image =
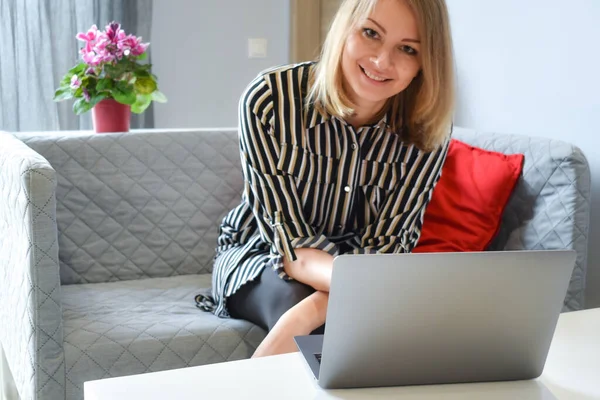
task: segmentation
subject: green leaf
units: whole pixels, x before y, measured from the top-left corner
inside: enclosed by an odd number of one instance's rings
[[[111,76],[113,78],[118,78],[125,73],[128,69],[128,65],[124,63],[120,62],[115,65],[110,64],[104,65],[104,69],[107,75]]]
[[[151,96],[147,95],[139,94],[138,96],[137,94],[136,102],[132,105],[131,110],[133,112],[137,114],[139,114],[146,110],[150,104],[152,100]]]
[[[147,52],[145,52],[143,53],[137,57],[137,60],[141,61],[146,60],[148,55],[147,56]]]
[[[68,73],[67,73],[60,82],[61,86],[69,86],[71,81],[71,79],[74,74]]]
[[[103,67],[103,68],[105,72],[107,75],[116,76],[118,71],[116,67],[112,65],[108,64]]]
[[[73,105],[73,109],[76,115],[79,115],[84,113],[88,111],[92,108],[90,103],[86,102],[84,98],[79,98]]]
[[[81,78],[81,86],[86,88],[88,91],[93,90],[95,89],[97,80],[95,77],[87,76],[85,76]]]
[[[80,62],[69,70],[68,73],[72,75],[78,75],[86,70],[87,64],[83,62]]]
[[[115,83],[115,87],[121,91],[132,91],[133,89],[130,84],[129,84],[125,81],[118,81]]]
[[[107,90],[111,90],[114,86],[114,84],[112,80],[107,78],[103,78],[99,80],[98,81],[96,85],[96,90],[99,92]]]
[[[134,85],[135,89],[136,92],[140,94],[146,95],[150,94],[156,90],[157,88],[156,82],[154,82],[154,80],[150,78],[145,77],[147,78],[142,77],[137,79]]]
[[[109,95],[102,93],[91,98],[90,103],[90,108],[92,108],[101,101],[109,97],[107,96]]]
[[[166,97],[163,93],[158,90],[154,91],[151,96],[154,101],[161,103],[165,103],[167,102],[167,98]]]
[[[150,73],[146,70],[136,70],[135,72],[134,70],[134,75],[139,78],[146,78],[150,77]]]
[[[61,101],[69,99],[71,99],[73,96],[71,89],[68,87],[61,86],[58,90],[56,90],[53,100],[56,101]]]
[[[136,102],[136,96],[131,87],[127,88],[127,90],[123,90],[118,86],[112,90],[112,97],[118,102],[122,104],[126,104],[131,105]]]

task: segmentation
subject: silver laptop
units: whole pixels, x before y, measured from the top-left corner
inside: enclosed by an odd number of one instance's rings
[[[327,389],[519,380],[533,379],[541,375],[577,256],[573,250],[537,251],[376,255],[343,255],[335,258],[324,335],[298,336],[295,341],[320,386]]]

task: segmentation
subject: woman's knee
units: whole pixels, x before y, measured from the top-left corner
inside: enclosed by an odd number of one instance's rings
[[[231,316],[234,318],[245,319],[267,330],[271,330],[282,315],[305,298],[315,292],[314,288],[296,281],[288,281],[282,280],[271,268],[265,268],[261,274],[253,281],[246,283],[231,296],[227,300],[227,307]]]
[[[262,289],[265,293],[265,302],[264,306],[269,327],[270,330],[283,314],[293,307],[301,301],[316,291],[313,288],[297,281],[286,281],[279,278],[275,272],[267,268],[261,275],[261,281],[260,285],[264,285]]]

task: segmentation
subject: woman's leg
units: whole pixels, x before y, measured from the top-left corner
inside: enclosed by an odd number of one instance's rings
[[[258,347],[252,357],[262,357],[299,351],[298,350],[293,337],[307,335],[317,328],[325,323],[329,295],[328,292],[317,291],[304,299],[284,313],[267,336]]]
[[[285,281],[278,277],[275,271],[267,267],[262,272],[254,281],[247,282],[231,296],[227,300],[226,306],[231,317],[250,321],[270,332],[282,315],[294,306],[315,292],[313,288],[297,281]],[[324,329],[320,327],[312,333],[322,333]]]

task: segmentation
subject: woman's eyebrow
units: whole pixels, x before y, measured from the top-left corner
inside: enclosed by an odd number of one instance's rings
[[[384,34],[387,34],[387,32],[385,28],[383,26],[373,19],[369,17],[367,19],[377,26]],[[409,42],[420,43],[420,41],[416,39],[408,38],[406,38],[402,41]]]

